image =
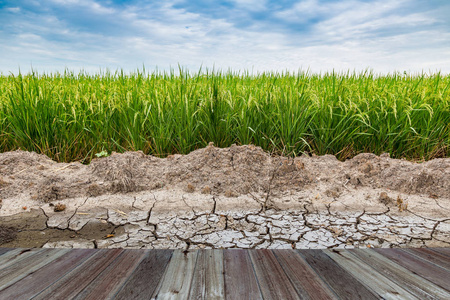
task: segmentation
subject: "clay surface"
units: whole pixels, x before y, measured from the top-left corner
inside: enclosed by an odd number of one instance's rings
[[[254,146],[233,146],[221,149],[211,145],[186,155],[174,155],[163,159],[145,155],[141,152],[128,152],[95,159],[88,165],[77,163],[57,163],[42,155],[20,151],[0,153],[0,247],[157,248],[290,248],[415,247],[450,247],[450,158],[436,159],[421,163],[392,159],[387,155],[361,154],[342,163],[333,156],[304,156],[293,158],[274,156]]]

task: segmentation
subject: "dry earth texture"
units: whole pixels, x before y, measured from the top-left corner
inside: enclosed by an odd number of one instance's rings
[[[88,165],[77,163],[57,163],[45,156],[23,151],[0,153],[0,246],[6,247],[169,248],[318,248],[450,246],[450,158],[436,159],[422,163],[392,159],[387,155],[361,154],[342,163],[333,156],[304,156],[293,158],[274,156],[254,146],[233,146],[221,149],[212,145],[185,155],[174,155],[163,159],[145,155],[141,152],[128,152],[95,159]]]

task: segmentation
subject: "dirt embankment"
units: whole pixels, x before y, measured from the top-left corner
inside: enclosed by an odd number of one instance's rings
[[[302,156],[295,159],[271,155],[254,146],[234,146],[222,149],[209,146],[186,155],[174,155],[164,159],[144,155],[140,152],[127,152],[93,160],[90,165],[57,163],[42,155],[20,151],[0,154],[0,246],[57,246],[159,248],[229,248],[233,247],[256,248],[304,248],[382,246],[450,246],[450,159],[437,159],[419,164],[390,158],[386,155],[361,154],[348,161],[340,162],[333,156]]]

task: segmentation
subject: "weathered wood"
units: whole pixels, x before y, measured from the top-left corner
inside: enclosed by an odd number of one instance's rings
[[[73,249],[64,255],[24,278],[15,284],[6,288],[0,292],[0,299],[27,299],[34,296],[62,277],[93,254],[92,249]]]
[[[351,255],[348,251],[335,249],[336,250],[323,250],[324,253],[330,257],[348,272],[352,274],[356,278],[366,286],[379,295],[382,299],[418,299],[406,290],[399,286],[399,285],[380,274],[355,256]]]
[[[262,297],[253,267],[247,250],[237,249],[228,249],[224,251],[225,295],[227,299],[253,299],[257,300],[262,299]]]
[[[295,289],[281,266],[278,262],[272,251],[267,249],[261,249],[257,250],[249,250],[249,254],[253,265],[263,298],[268,299],[300,299]]]
[[[29,257],[34,255],[39,252],[44,251],[45,251],[45,249],[35,248],[27,249],[19,248],[11,251],[7,252],[1,256],[0,257],[0,270],[8,267],[12,264],[16,263],[21,260],[23,259],[27,259]]]
[[[223,255],[223,250],[199,250],[196,265],[189,295],[189,299],[224,299],[225,295],[224,282]]]
[[[115,258],[115,260],[98,276],[84,289],[73,299],[94,299],[92,300],[101,299],[111,299],[117,292],[136,268],[145,256],[145,251],[141,250],[134,250],[130,249],[123,252]]]
[[[406,252],[399,249],[383,249],[379,248],[373,250],[385,256],[406,268],[415,273],[427,279],[445,289],[448,290],[450,289],[450,271],[446,270],[416,256]]]
[[[0,248],[0,256],[5,253],[9,251],[13,250],[13,248]]]
[[[450,248],[428,248],[430,249],[437,252],[445,255],[450,256]]]
[[[443,289],[427,280],[413,273],[407,269],[390,260],[386,257],[370,249],[355,249],[353,250],[349,250],[349,253],[356,256],[369,265],[378,272],[396,283],[416,296],[421,299],[450,299],[450,293],[449,293]]]
[[[402,251],[406,251],[410,253],[428,261],[445,269],[450,270],[450,259],[447,255],[436,252],[426,248],[403,248]]]
[[[0,270],[0,290],[1,290],[11,285],[25,277],[29,274],[34,272],[49,263],[71,250],[67,249],[46,249],[48,250],[41,251],[25,259],[22,259],[11,265],[7,267]]]
[[[338,299],[336,295],[330,289],[322,280],[306,261],[296,252],[291,250],[273,250],[274,253],[277,259],[284,270],[301,299]]]
[[[131,299],[149,299],[154,292],[162,278],[174,250],[152,250],[146,252],[146,256],[135,270],[119,292],[115,295],[114,299],[122,299],[126,300]]]
[[[198,251],[191,251],[175,250],[170,261],[160,285],[158,287],[152,297],[152,298],[163,299],[186,299],[188,296],[195,268]]]
[[[342,268],[332,259],[320,250],[297,250],[299,253],[318,274],[333,290],[341,299],[378,299],[378,297],[349,273]]]
[[[94,251],[93,255],[87,258],[83,263],[79,265],[55,283],[36,296],[33,300],[58,299],[72,299],[91,283],[94,279],[110,265],[124,250],[120,249],[103,249]]]

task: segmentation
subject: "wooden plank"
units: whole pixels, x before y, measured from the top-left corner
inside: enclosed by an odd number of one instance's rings
[[[280,264],[289,278],[301,299],[338,299],[331,289],[327,286],[317,274],[297,252],[290,250],[272,250]]]
[[[428,261],[445,269],[450,270],[450,257],[446,255],[436,252],[426,248],[402,248],[401,251],[406,251],[410,253]]]
[[[437,252],[445,255],[450,256],[450,248],[428,248],[430,249]]]
[[[0,270],[8,267],[13,264],[18,262],[23,259],[27,259],[29,257],[34,255],[39,252],[44,251],[45,251],[45,249],[39,248],[29,248],[31,249],[25,248],[26,249],[20,248],[18,248],[7,252],[1,256],[0,257]]]
[[[49,263],[63,255],[67,253],[70,249],[47,249],[38,252],[34,255],[30,256],[26,259],[22,259],[15,263],[7,267],[0,270],[0,290],[1,290],[11,285],[25,277],[29,274],[34,272]]]
[[[450,270],[445,270],[425,260],[423,260],[411,254],[406,252],[399,249],[384,249],[378,248],[373,250],[385,256],[406,268],[415,273],[427,279],[445,289],[449,291],[450,285]]]
[[[339,249],[329,250],[326,249],[322,251],[329,256],[343,268],[350,273],[361,282],[379,295],[383,299],[418,299],[411,293],[387,278],[356,257],[345,250],[337,250]]]
[[[98,276],[84,289],[73,299],[111,299],[121,288],[133,271],[135,270],[146,254],[146,250],[135,250],[129,249],[124,251]]]
[[[152,297],[158,299],[185,299],[188,297],[196,263],[198,251],[175,250],[170,261],[162,280]]]
[[[257,300],[262,299],[262,297],[253,267],[247,250],[239,249],[228,249],[223,252],[224,258],[224,269],[225,293],[226,299],[253,299]]]
[[[93,255],[89,257],[83,262],[55,283],[43,291],[34,298],[32,298],[38,300],[53,299],[72,299],[85,288],[102,272],[125,250],[119,249],[96,249]]]
[[[333,290],[341,299],[378,299],[378,297],[371,291],[324,253],[320,250],[297,250],[299,253],[318,274]]]
[[[0,256],[5,253],[9,251],[13,250],[13,248],[0,248]]]
[[[356,256],[368,264],[377,271],[398,284],[402,287],[410,291],[421,299],[450,299],[450,293],[449,293],[443,289],[427,280],[413,273],[407,269],[390,260],[386,257],[370,249],[356,249],[352,250],[349,250],[349,253]]]
[[[174,250],[151,250],[146,252],[146,256],[141,262],[136,270],[135,270],[119,292],[115,295],[114,299],[148,299],[154,292],[161,280]]]
[[[272,251],[267,249],[260,249],[256,250],[249,250],[249,254],[253,265],[263,298],[268,299],[300,299],[295,289],[281,266],[278,262]]]
[[[224,299],[225,295],[224,283],[223,256],[223,250],[199,250],[193,279],[189,295],[189,299]]]
[[[74,249],[33,273],[30,274],[15,284],[1,291],[0,292],[0,299],[27,299],[34,296],[62,277],[94,253],[91,249]]]

